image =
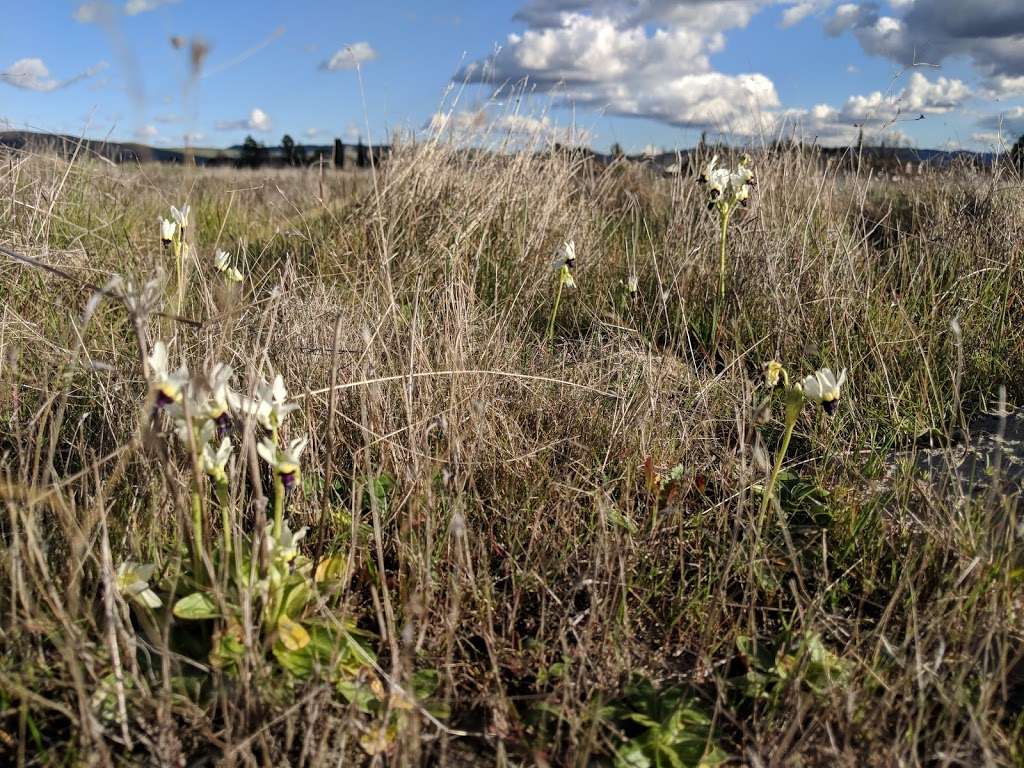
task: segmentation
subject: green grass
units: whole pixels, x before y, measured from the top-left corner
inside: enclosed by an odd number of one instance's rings
[[[558,153],[465,156],[431,143],[400,148],[378,176],[338,173],[311,172],[133,168],[15,155],[0,178],[0,243],[66,271],[72,281],[11,261],[0,262],[0,626],[0,761],[18,764],[433,765],[1021,765],[1024,760],[1024,609],[1017,497],[932,485],[913,471],[912,450],[923,435],[949,440],[976,414],[1024,398],[1024,189],[1005,173],[948,172],[890,182],[826,168],[813,153],[757,154],[754,199],[730,220],[727,293],[717,339],[710,338],[719,287],[718,228],[693,177],[662,178],[624,162],[602,170]],[[309,436],[299,488],[286,499],[290,528],[309,527],[287,576],[302,594],[291,614],[311,641],[295,652],[281,644],[288,627],[268,621],[267,558],[253,542],[272,513],[273,477],[249,452],[261,429],[238,413],[227,503],[221,501],[152,406],[139,354],[161,339],[198,374],[219,360],[234,366],[236,389],[277,370],[301,408],[290,416],[281,439]],[[765,413],[761,365],[776,358],[797,378],[822,366],[850,371],[836,415],[803,408],[777,486],[780,505],[761,516],[761,496],[783,429],[780,399]],[[183,315],[197,324],[174,321],[174,261],[160,248],[156,218],[184,201],[192,205],[194,254]],[[163,280],[158,303],[130,316],[123,301],[92,296],[113,277]],[[148,613],[116,590],[115,569],[126,560],[157,566],[149,584],[164,604]],[[558,278],[548,266],[564,239],[577,242],[576,290],[563,293],[551,344],[544,340]],[[230,287],[211,268],[215,248],[229,250],[247,278]],[[193,500],[202,516],[202,552],[193,554]],[[620,285],[636,273],[639,295],[625,300]],[[242,578],[231,558],[255,551]]]

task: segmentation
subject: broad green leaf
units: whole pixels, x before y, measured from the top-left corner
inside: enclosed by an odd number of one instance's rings
[[[306,647],[310,642],[310,636],[302,625],[294,621],[284,614],[278,618],[277,627],[280,641],[288,651],[297,651]]]
[[[290,579],[290,585],[286,587],[287,592],[284,601],[282,609],[284,615],[293,619],[299,617],[305,608],[311,593],[308,585],[300,576],[294,580]]]
[[[173,615],[180,619],[193,620],[216,618],[220,616],[220,612],[213,600],[207,593],[195,592],[175,602],[173,610]]]
[[[315,573],[314,580],[318,583],[326,581],[332,581],[341,580],[344,576],[347,564],[347,559],[339,556],[332,556],[323,559],[319,562]]]

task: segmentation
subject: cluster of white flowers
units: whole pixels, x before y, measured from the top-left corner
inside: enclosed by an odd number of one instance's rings
[[[230,254],[224,250],[218,249],[215,254],[214,261],[214,268],[228,280],[232,282],[241,282],[243,279],[243,275],[236,267],[232,265]]]
[[[170,218],[158,217],[161,243],[172,250],[179,263],[189,252],[189,247],[186,241],[186,233],[190,225],[190,218],[191,214],[189,205],[183,205],[180,209],[172,205]],[[242,272],[232,264],[231,255],[226,251],[219,249],[214,254],[213,263],[214,269],[230,282],[240,282],[244,279]]]
[[[174,246],[176,252],[185,240],[186,231],[189,225],[190,209],[189,205],[183,205],[181,209],[171,206],[171,219],[160,217],[159,222],[161,242],[166,246]]]
[[[773,360],[764,364],[763,369],[765,382],[769,388],[773,389],[782,384],[786,390],[800,401],[806,400],[819,405],[830,415],[834,413],[841,395],[841,389],[847,379],[847,372],[844,368],[837,377],[830,368],[822,368],[806,376],[794,385],[790,386],[789,374],[780,362]]]
[[[234,414],[252,416],[269,433],[257,446],[258,453],[273,469],[288,490],[292,488],[299,476],[300,469],[299,460],[307,442],[305,437],[292,440],[285,446],[279,445],[279,431],[289,414],[299,406],[289,402],[282,375],[278,374],[269,382],[261,380],[256,387],[254,397],[247,397],[231,389],[230,384],[233,372],[230,366],[218,363],[203,378],[193,379],[185,365],[170,371],[166,345],[158,340],[147,360],[151,387],[155,393],[157,410],[165,409],[173,421],[175,433],[185,446],[196,451],[203,470],[217,483],[227,483],[227,467],[233,453],[233,446],[230,436]]]
[[[552,262],[552,269],[559,273],[559,277],[560,285],[567,288],[575,288],[576,285],[573,274],[576,264],[576,248],[574,240],[568,240],[563,244],[555,258]]]
[[[754,179],[751,156],[744,154],[735,169],[717,165],[719,160],[717,155],[712,158],[699,177],[699,181],[708,187],[708,204],[710,208],[717,208],[724,215],[740,204],[744,203],[749,199]]]

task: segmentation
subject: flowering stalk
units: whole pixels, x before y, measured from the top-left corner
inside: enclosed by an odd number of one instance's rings
[[[226,479],[223,481],[216,481],[214,487],[214,491],[221,514],[222,530],[225,562],[229,558],[232,551],[231,524],[229,514],[229,489]]]
[[[546,343],[552,343],[555,325],[560,304],[563,288],[576,288],[572,270],[575,266],[576,256],[574,241],[570,240],[563,245],[559,255],[551,265],[558,270],[558,286],[545,337]]]
[[[548,344],[553,340],[554,329],[559,307],[564,281],[560,278],[557,290],[545,337]]]
[[[198,576],[201,572],[202,562],[203,540],[202,505],[197,482],[193,482],[193,489],[191,493],[191,504],[193,531],[193,543],[194,573]]]
[[[765,365],[765,377],[767,385],[774,388],[781,383],[785,392],[785,428],[783,438],[775,457],[774,466],[762,498],[760,516],[763,517],[774,495],[774,491],[795,425],[805,402],[809,401],[821,405],[827,415],[834,413],[841,393],[841,388],[846,380],[845,368],[837,378],[829,368],[823,368],[806,377],[791,387],[788,373],[780,363],[772,361]]]
[[[273,535],[279,538],[282,528],[285,492],[285,488],[282,478],[275,473],[274,480],[274,522]]]
[[[177,287],[177,312],[181,312],[184,300],[185,276],[184,278],[185,263],[188,253],[188,245],[185,240],[186,230],[189,224],[190,207],[184,204],[181,209],[171,206],[172,219],[160,219],[161,241],[165,247],[170,246],[175,259]]]
[[[712,339],[716,339],[725,304],[726,274],[727,267],[726,263],[728,232],[728,226],[731,210],[729,206],[725,205],[720,210],[720,262],[719,289],[713,322]]]
[[[277,432],[275,428],[270,439],[266,439],[257,446],[257,452],[272,468],[274,475],[274,518],[273,537],[280,538],[283,528],[283,514],[285,497],[288,490],[294,487],[300,477],[300,468],[299,459],[307,443],[307,438],[301,438],[290,441],[285,449],[277,444]]]
[[[713,320],[712,339],[716,339],[725,305],[725,291],[727,266],[726,261],[729,220],[736,207],[745,204],[749,198],[754,179],[750,156],[743,154],[735,170],[718,166],[718,157],[714,156],[702,172],[699,181],[708,187],[708,208],[718,212],[720,226],[719,255],[720,259],[719,288]]]
[[[759,516],[763,517],[773,497],[774,491],[791,438],[803,404],[803,395],[799,387],[789,387],[787,374],[786,379],[786,405],[785,428],[781,444],[776,454],[773,469],[763,495]]]

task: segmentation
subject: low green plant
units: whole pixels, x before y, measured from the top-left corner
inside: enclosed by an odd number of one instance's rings
[[[658,689],[645,677],[633,677],[626,686],[621,697],[612,702],[606,712],[624,737],[615,754],[615,768],[708,768],[725,763],[727,756],[717,743],[713,721],[698,697],[684,687],[679,685]]]

